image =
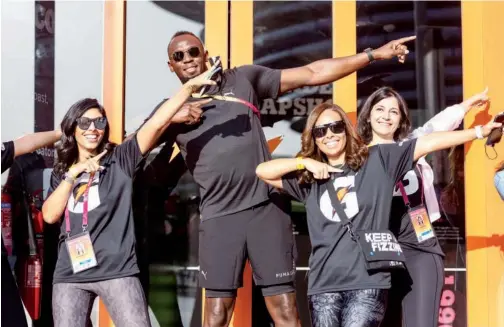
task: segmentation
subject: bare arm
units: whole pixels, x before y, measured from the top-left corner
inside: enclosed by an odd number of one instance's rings
[[[465,115],[473,108],[482,109],[488,104],[489,99],[487,94],[488,88],[483,91],[483,92],[476,94],[459,104],[445,108],[445,109],[433,117],[422,126],[414,130],[408,137],[409,139],[418,137],[432,133],[432,132],[449,131],[455,130],[461,123]]]
[[[163,133],[170,123],[170,121],[191,95],[194,90],[194,86],[185,84],[182,88],[175,96],[164,102],[158,110],[154,114],[139,130],[137,134],[137,139],[140,150],[142,154],[148,153],[155,144],[158,139]],[[208,85],[211,82],[216,83],[213,81],[208,81]],[[210,99],[204,101],[209,102],[212,100]]]
[[[42,207],[43,218],[46,223],[52,224],[58,221],[63,214],[73,188],[73,184],[78,175],[84,172],[92,173],[98,171],[100,168],[99,161],[107,152],[105,149],[103,152],[92,158],[74,165],[68,170],[68,176],[64,179],[59,184],[54,190],[44,203]],[[53,184],[52,179],[50,184]]]
[[[355,55],[345,57],[319,60],[305,66],[282,70],[281,75],[281,80],[280,93],[284,93],[290,90],[305,86],[317,86],[333,82],[342,78],[368,65],[369,59],[367,53],[360,53]],[[404,61],[404,57],[408,52],[407,48],[404,43],[415,39],[415,36],[412,36],[392,41],[383,46],[378,49],[371,51],[374,59],[379,60],[390,59],[397,56]]]
[[[259,164],[256,170],[256,175],[265,182],[279,189],[283,189],[282,180],[282,176],[300,169],[305,169],[313,173],[313,177],[317,179],[325,179],[329,178],[329,172],[340,172],[341,170],[321,162],[308,158],[299,159],[295,158],[284,158],[280,159],[275,159]]]
[[[276,159],[261,163],[256,169],[256,173],[259,178],[268,184],[273,186],[279,189],[283,189],[282,180],[283,176],[289,173],[297,170],[297,158],[282,158],[280,159]]]
[[[424,156],[432,152],[445,149],[466,143],[477,138],[475,129],[468,129],[466,130],[458,131],[438,132],[419,137],[416,144],[414,154],[414,159],[415,161]],[[483,137],[487,137],[494,128],[501,128],[502,124],[491,121],[484,126],[480,127]]]
[[[155,145],[158,139],[163,133],[170,123],[175,115],[183,106],[192,93],[196,91],[203,85],[216,85],[215,81],[206,78],[211,70],[210,70],[186,82],[176,95],[163,103],[147,121],[137,132],[137,140],[141,153],[144,154],[151,150]],[[211,101],[210,99],[199,101],[202,103],[207,103]]]
[[[58,222],[64,211],[73,188],[73,184],[63,180],[55,190],[51,194],[44,203],[42,207],[42,212],[45,223],[52,224]]]
[[[39,132],[26,135],[14,140],[14,157],[33,152],[34,151],[45,146],[51,145],[58,141],[62,134],[60,130],[54,130],[56,131]]]

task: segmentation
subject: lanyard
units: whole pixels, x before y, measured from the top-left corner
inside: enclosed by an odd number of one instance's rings
[[[251,103],[247,101],[243,100],[239,98],[229,96],[213,95],[205,95],[199,98],[212,98],[218,100],[224,101],[241,103],[245,105],[253,111],[257,116],[260,120],[260,111]]]
[[[82,226],[83,232],[85,232],[88,225],[88,197],[89,189],[92,183],[94,177],[94,173],[91,173],[83,195],[83,209]],[[65,209],[65,220],[66,230],[67,236],[69,236],[71,231],[69,214],[68,205],[67,205]]]
[[[400,181],[396,184],[399,188],[404,202],[407,207],[410,207],[410,202],[406,192],[403,184],[402,181]],[[420,179],[421,179],[420,183],[421,187],[420,189],[421,193],[421,201],[422,205],[424,203],[423,188],[423,176],[420,170],[418,168],[418,172],[420,175]],[[417,168],[418,167],[415,167],[415,171]]]

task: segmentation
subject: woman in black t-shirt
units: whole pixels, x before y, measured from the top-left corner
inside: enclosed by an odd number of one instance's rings
[[[25,313],[18,289],[12,273],[8,259],[8,253],[4,243],[4,235],[2,235],[1,242],[1,300],[2,306],[1,325],[5,326],[20,327],[28,326]],[[40,148],[51,145],[57,141],[61,135],[61,131],[57,130],[53,131],[41,132],[25,135],[13,141],[2,142],[1,149],[1,172],[3,173],[12,166],[15,158],[24,154],[30,153]]]
[[[414,168],[406,173],[395,188],[392,203],[390,228],[397,237],[406,258],[407,271],[399,271],[393,274],[392,288],[389,294],[388,308],[383,324],[392,327],[401,326],[403,320],[408,327],[437,327],[439,305],[444,279],[443,253],[430,223],[441,217],[433,182],[434,173],[423,156],[417,162]],[[455,130],[461,123],[466,113],[474,106],[480,106],[488,101],[487,90],[474,96],[459,104],[447,108],[428,121],[425,125],[412,131],[406,102],[396,91],[388,87],[382,87],[370,95],[360,111],[357,128],[360,136],[366,144],[371,145],[391,143],[415,138],[434,132]],[[426,217],[415,215],[409,217],[409,208],[415,211],[419,210],[425,213]],[[401,306],[403,314],[401,318]]]
[[[364,255],[341,222],[340,218],[331,205],[325,183],[332,182],[346,215],[356,230],[382,230],[388,227],[394,186],[406,172],[413,168],[415,161],[428,153],[476,139],[475,130],[436,133],[396,144],[382,144],[369,148],[361,141],[344,111],[338,106],[326,103],[317,106],[310,114],[302,136],[302,149],[296,159],[277,159],[260,164],[256,171],[257,175],[268,184],[281,189],[305,204],[312,250],[309,263],[308,291],[312,325],[316,327],[347,327],[351,326],[372,327],[379,326],[386,308],[387,291],[390,287],[390,274],[385,271],[370,273],[366,268]],[[501,124],[491,122],[479,129],[485,137],[493,128],[500,128]]]
[[[135,251],[135,239],[132,206],[132,187],[134,174],[145,154],[150,151],[173,117],[193,92],[203,85],[212,85],[216,83],[207,79],[207,72],[189,81],[172,99],[166,101],[138,131],[135,136],[115,147],[109,140],[109,127],[104,108],[94,99],[83,99],[72,105],[64,117],[61,126],[63,134],[51,180],[50,194],[44,204],[42,210],[45,221],[50,224],[62,221],[58,257],[54,274],[52,304],[55,327],[85,327],[96,295],[102,299],[116,326],[123,327],[150,326],[146,300],[137,275],[139,271]]]

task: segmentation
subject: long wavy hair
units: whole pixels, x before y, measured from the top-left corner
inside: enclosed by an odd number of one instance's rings
[[[77,125],[77,119],[90,109],[98,109],[102,115],[106,118],[106,113],[102,105],[95,99],[86,98],[78,101],[71,106],[63,118],[60,126],[62,133],[61,141],[57,146],[57,156],[54,168],[55,173],[61,176],[78,160],[79,154],[78,146],[75,137],[75,132]],[[97,153],[99,153],[106,149],[109,153],[116,145],[108,141],[110,131],[108,123],[105,129],[103,138],[97,149]]]
[[[369,120],[372,108],[377,103],[386,98],[392,97],[396,98],[398,103],[401,114],[401,118],[398,129],[394,132],[394,140],[399,141],[405,139],[410,132],[411,126],[411,122],[409,116],[409,111],[406,103],[403,97],[396,91],[392,88],[388,87],[381,87],[370,95],[366,100],[362,107],[361,111],[358,117],[357,130],[364,143],[367,144],[371,143],[373,136],[371,124]]]
[[[365,162],[368,156],[368,149],[356,132],[350,120],[342,108],[329,102],[325,102],[315,107],[308,116],[306,125],[302,134],[302,140],[301,151],[296,155],[306,158],[310,158],[325,163],[329,163],[327,157],[319,148],[316,144],[312,132],[316,122],[322,113],[327,110],[332,110],[338,113],[342,119],[345,125],[346,142],[345,149],[345,162],[354,171],[358,170]],[[300,184],[306,184],[313,183],[315,180],[312,173],[306,170],[300,173],[298,180]]]

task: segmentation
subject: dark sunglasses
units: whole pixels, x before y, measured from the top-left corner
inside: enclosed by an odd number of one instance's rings
[[[191,56],[189,57],[195,58],[199,56],[200,54],[200,49],[197,47],[192,47],[187,50],[183,51],[177,51],[172,54],[172,58],[175,62],[179,62],[183,60],[185,55],[185,53],[187,53]]]
[[[321,138],[325,136],[329,128],[333,134],[339,134],[345,132],[345,123],[341,120],[338,121],[336,121],[323,125],[316,126],[312,129],[312,133],[315,138]]]
[[[91,123],[94,123],[95,128],[100,130],[104,130],[107,125],[107,118],[105,117],[98,117],[93,119],[86,117],[79,117],[77,120],[77,124],[79,128],[83,130],[87,130],[90,127]]]

